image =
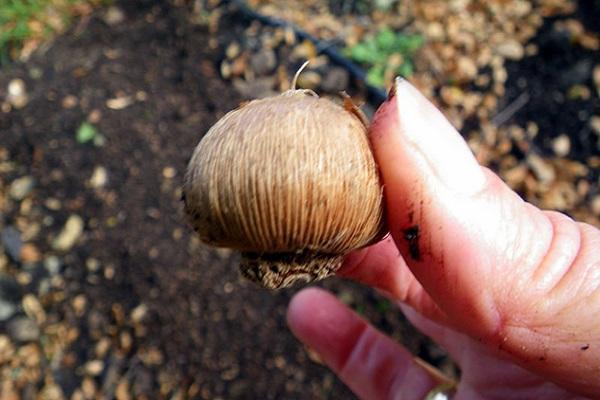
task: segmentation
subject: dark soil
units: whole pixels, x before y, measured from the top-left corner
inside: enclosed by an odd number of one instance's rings
[[[290,335],[285,322],[285,308],[295,290],[267,292],[239,279],[236,255],[203,247],[193,237],[183,217],[180,188],[183,171],[197,141],[217,119],[240,102],[240,97],[217,76],[217,53],[209,48],[207,28],[188,22],[188,10],[163,1],[121,2],[127,20],[111,27],[96,16],[82,22],[25,65],[17,64],[0,71],[0,87],[5,88],[9,80],[19,77],[26,81],[31,100],[24,109],[0,114],[1,141],[19,167],[7,182],[21,175],[31,175],[37,180],[33,208],[46,218],[35,245],[45,254],[53,253],[50,244],[70,214],[79,214],[85,222],[84,238],[63,258],[66,301],[53,304],[46,312],[79,329],[78,338],[54,376],[68,397],[82,382],[78,367],[93,357],[94,344],[102,337],[110,337],[116,350],[106,362],[132,381],[134,393],[153,399],[173,393],[160,388],[167,375],[173,390],[182,388],[198,398],[301,399],[324,398],[347,399],[353,397],[328,369],[310,360],[304,348]],[[415,352],[431,360],[430,345],[408,327],[398,312],[372,291],[333,278],[324,284]],[[75,134],[82,121],[100,117],[95,125],[107,141],[101,146],[77,143]],[[143,302],[151,310],[146,331],[139,331],[121,317]],[[138,352],[154,344],[164,353],[164,360],[152,366],[139,361]],[[133,96],[138,93],[138,101],[121,111],[106,108],[105,101],[123,94]],[[87,183],[96,165],[108,170],[108,186],[98,191]],[[83,293],[89,303],[84,316],[74,313],[69,299]],[[115,388],[105,372],[94,379],[110,399]],[[123,332],[128,332],[135,337],[132,349],[123,349],[119,341]],[[66,109],[61,101],[70,94],[80,99],[77,107]],[[45,199],[57,198],[62,206],[58,211],[47,208]],[[91,257],[101,262],[98,271],[85,267]],[[173,167],[177,173],[173,179],[162,176],[165,167]],[[4,216],[4,225],[13,224],[16,212]]]
[[[26,64],[15,64],[0,71],[0,92],[14,77],[26,80],[30,101],[24,109],[0,113],[0,147],[6,148],[17,169],[0,178],[7,183],[23,175],[32,175],[37,183],[34,190],[32,212],[43,223],[35,244],[44,255],[57,254],[63,263],[64,299],[52,302],[45,311],[51,317],[78,329],[78,338],[51,372],[67,397],[82,384],[83,374],[79,367],[95,357],[94,348],[101,338],[109,338],[112,344],[102,373],[92,379],[107,398],[113,398],[118,377],[126,377],[138,398],[168,398],[185,391],[191,398],[262,399],[349,399],[353,396],[327,368],[317,363],[287,329],[284,310],[296,289],[268,292],[240,279],[237,269],[237,256],[227,251],[208,248],[197,242],[185,221],[181,199],[182,176],[194,146],[214,122],[244,98],[220,78],[218,67],[223,57],[223,38],[242,31],[233,20],[224,19],[217,33],[210,33],[208,26],[191,23],[189,9],[165,0],[120,1],[126,20],[110,27],[100,17],[101,12],[85,19]],[[564,103],[550,92],[564,93],[568,86],[590,79],[589,69],[600,62],[599,54],[570,46],[552,30],[548,20],[537,39],[541,54],[510,65],[506,99],[501,108],[528,90],[531,100],[507,123],[535,121],[547,136],[540,136],[535,143],[543,154],[551,151],[550,139],[564,132],[570,135],[572,144],[571,157],[582,161],[599,151],[586,119],[600,111],[597,93],[590,101]],[[416,354],[449,371],[448,361],[440,350],[413,330],[392,305],[369,289],[335,278],[320,283]],[[84,236],[68,253],[55,253],[50,244],[71,214],[79,214],[85,222]],[[106,140],[103,146],[77,143],[76,132],[81,123],[90,118]],[[581,17],[589,29],[598,31],[598,7],[582,1]],[[108,184],[102,189],[91,188],[88,182],[96,166],[107,168]],[[149,315],[142,330],[129,320],[132,310],[140,304],[148,305]],[[125,95],[136,99],[132,105],[117,111],[106,107],[106,100]],[[82,293],[88,300],[84,314],[75,313],[71,300]],[[0,216],[0,229],[16,223],[18,208]],[[158,347],[164,357],[154,363],[141,360],[152,346]],[[79,99],[76,107],[64,108],[63,99],[71,94]],[[124,333],[134,338],[131,348],[123,344]],[[49,197],[59,200],[59,209],[46,204]],[[90,268],[90,259],[99,260],[99,268]],[[177,172],[173,178],[164,168],[172,168]]]
[[[504,104],[500,104],[500,108],[507,105],[524,93],[528,94],[529,100],[508,123],[513,122],[525,127],[529,121],[536,121],[542,134],[533,139],[537,150],[547,155],[553,154],[552,140],[562,134],[568,134],[571,140],[571,150],[568,157],[585,162],[588,157],[600,154],[600,137],[592,131],[589,121],[592,116],[600,114],[600,97],[592,90],[591,99],[569,99],[566,94],[573,85],[582,85],[593,88],[592,71],[595,66],[600,64],[600,52],[584,48],[572,43],[568,34],[555,29],[554,22],[571,18],[575,18],[583,23],[587,30],[600,35],[600,0],[580,0],[576,15],[548,18],[532,42],[538,46],[539,52],[535,57],[527,57],[520,61],[507,64],[509,79]],[[594,176],[590,177],[592,181],[598,178],[598,171],[592,171]]]

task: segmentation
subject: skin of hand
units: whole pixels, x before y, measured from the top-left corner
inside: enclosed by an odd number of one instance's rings
[[[340,274],[378,289],[397,302],[413,324],[445,348],[461,368],[462,374],[454,399],[547,399],[600,398],[600,230],[556,212],[543,211],[524,201],[492,172],[479,165],[463,139],[439,111],[407,81],[399,79],[374,118],[370,132],[372,146],[383,179],[390,236],[380,243],[349,255]],[[324,361],[361,399],[422,399],[437,383],[414,359],[408,351],[379,332],[329,294],[319,289],[310,288],[301,291],[293,298],[288,311],[288,325],[298,338],[321,355]]]

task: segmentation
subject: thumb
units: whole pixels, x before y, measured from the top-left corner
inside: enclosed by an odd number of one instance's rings
[[[589,225],[578,224],[562,214],[544,212],[525,202],[490,171],[480,166],[459,134],[436,108],[405,80],[398,79],[387,100],[376,113],[371,129],[371,142],[383,178],[390,231],[409,268],[435,302],[458,329],[484,342],[492,344],[525,362],[536,364],[533,368],[556,376],[556,368],[566,371],[565,364],[558,366],[550,361],[563,363],[567,351],[574,371],[567,374],[591,372],[594,367],[593,357],[600,357],[600,329],[594,321],[581,315],[582,304],[587,305],[586,314],[597,315],[600,310],[600,232]],[[580,351],[592,339],[598,341],[595,351]],[[555,337],[557,332],[568,336],[568,340]]]

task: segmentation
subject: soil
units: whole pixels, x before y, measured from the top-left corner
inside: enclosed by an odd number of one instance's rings
[[[126,377],[138,398],[157,398],[184,390],[197,398],[353,398],[347,389],[326,367],[314,362],[286,328],[285,310],[294,289],[270,293],[240,279],[237,269],[237,257],[228,251],[209,249],[198,243],[185,221],[180,200],[182,175],[193,148],[212,123],[242,100],[238,94],[218,77],[216,51],[209,49],[207,27],[189,23],[187,10],[162,1],[120,2],[127,19],[111,27],[97,15],[83,21],[45,50],[37,53],[27,64],[14,64],[0,72],[0,87],[6,88],[10,79],[23,78],[28,88],[29,102],[24,109],[0,114],[2,144],[17,167],[2,178],[8,182],[22,175],[31,175],[36,182],[31,212],[44,216],[41,231],[32,243],[45,255],[58,255],[63,263],[64,301],[47,302],[46,313],[67,326],[79,328],[61,363],[49,372],[68,398],[80,388],[85,374],[80,367],[96,357],[98,342],[108,337],[113,348],[103,359],[105,367],[92,381],[101,393],[112,398],[122,377]],[[429,343],[414,332],[387,302],[369,290],[336,278],[323,284],[354,306],[416,353],[434,361]],[[77,245],[65,255],[52,249],[51,244],[71,214],[78,214],[85,222],[85,230]],[[78,143],[76,132],[81,123],[90,119],[106,140],[102,146]],[[92,188],[88,181],[97,165],[106,168],[109,182],[102,188]],[[107,108],[106,99],[132,95],[136,102],[119,111]],[[141,329],[129,319],[133,309],[141,304],[148,306],[148,314]],[[75,313],[72,299],[83,294],[87,305],[84,313]],[[3,216],[5,227],[16,223],[18,208]],[[78,100],[76,107],[64,108],[64,98],[74,95]],[[147,361],[143,357],[152,349],[158,349],[159,359]],[[48,208],[48,198],[59,200],[59,209]],[[124,335],[135,338],[131,346],[122,343]]]
[[[534,141],[539,150],[547,155],[553,154],[552,142],[557,136],[567,133],[571,140],[570,158],[583,161],[600,153],[600,135],[594,133],[589,123],[591,117],[600,113],[600,96],[592,94],[591,99],[566,98],[565,94],[575,85],[594,87],[592,80],[592,69],[600,63],[600,52],[574,45],[570,41],[569,36],[555,29],[555,22],[564,20],[568,17],[556,17],[546,19],[542,27],[532,42],[539,47],[539,55],[506,65],[510,78],[507,88],[507,94],[500,108],[511,103],[523,93],[527,93],[529,97],[527,104],[507,123],[514,122],[524,127],[530,121],[536,121],[543,135],[538,135]],[[600,35],[600,2],[596,0],[585,1],[581,0],[576,14],[568,18],[575,18],[583,23],[587,30]],[[598,179],[598,170],[592,171],[591,181]]]

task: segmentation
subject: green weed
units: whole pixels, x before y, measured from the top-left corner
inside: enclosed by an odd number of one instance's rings
[[[367,73],[367,82],[375,86],[384,86],[394,75],[401,75],[407,77],[414,73],[414,65],[413,58],[418,49],[424,44],[424,40],[422,36],[417,34],[411,34],[397,33],[388,28],[379,31],[375,37],[367,39],[345,50],[346,55],[355,61],[364,65],[368,68]]]
[[[73,16],[80,14],[90,7],[106,3],[106,0],[0,0],[0,62],[6,62],[19,56],[25,45],[29,43],[29,51],[53,34],[59,33],[66,29]]]
[[[95,126],[88,122],[83,122],[77,130],[76,135],[76,141],[81,144],[92,142],[96,146],[101,146],[104,144],[105,140],[104,136],[101,134]]]

